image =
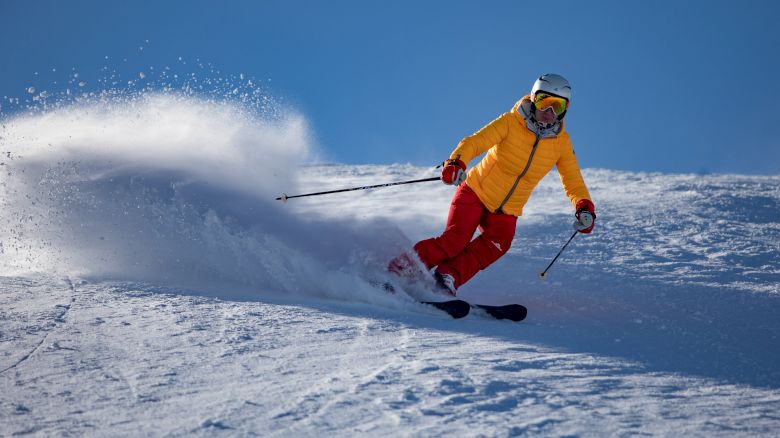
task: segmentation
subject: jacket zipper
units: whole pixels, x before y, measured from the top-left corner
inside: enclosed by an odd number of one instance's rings
[[[512,187],[506,196],[497,209],[496,213],[504,214],[503,207],[508,201],[514,192],[521,178],[526,174],[529,169],[533,159],[536,150],[541,138],[540,134],[536,132],[536,137],[535,142],[530,153],[528,161],[525,166],[525,167],[521,173],[516,179]]]

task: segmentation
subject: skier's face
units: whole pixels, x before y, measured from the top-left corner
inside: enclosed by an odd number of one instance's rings
[[[557,117],[553,111],[552,107],[548,107],[543,110],[537,110],[535,114],[536,120],[541,123],[549,125],[554,123],[556,121]]]

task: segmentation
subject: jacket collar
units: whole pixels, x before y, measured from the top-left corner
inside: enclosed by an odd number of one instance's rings
[[[542,138],[553,138],[560,134],[564,129],[564,122],[559,120],[552,127],[545,129],[539,128],[531,113],[532,107],[532,102],[529,94],[522,98],[514,105],[512,113],[517,117],[518,117],[520,122],[525,124],[526,128]]]

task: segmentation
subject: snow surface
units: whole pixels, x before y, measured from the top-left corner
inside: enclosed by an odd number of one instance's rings
[[[780,177],[656,174],[587,169],[583,172],[597,206],[597,228],[592,236],[577,236],[543,283],[537,277],[571,233],[572,212],[554,173],[541,182],[520,219],[512,251],[461,289],[463,299],[490,304],[518,302],[529,307],[529,319],[518,324],[472,315],[460,321],[420,305],[404,293],[390,295],[369,285],[388,259],[417,241],[441,233],[453,188],[435,182],[278,202],[275,196],[428,177],[436,171],[409,165],[305,165],[314,147],[303,117],[292,112],[271,120],[252,116],[229,104],[151,93],[132,101],[100,101],[5,119],[0,135],[0,333],[0,435],[219,435],[307,436],[318,435],[595,436],[643,434],[677,436],[772,436],[780,425]]]

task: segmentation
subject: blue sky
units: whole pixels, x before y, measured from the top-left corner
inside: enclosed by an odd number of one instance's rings
[[[573,102],[566,120],[582,166],[640,171],[780,174],[780,142],[774,128],[778,120],[775,107],[780,100],[780,30],[775,22],[780,13],[780,3],[773,1],[564,1],[552,2],[506,1],[408,1],[84,2],[3,0],[0,4],[0,96],[26,98],[26,88],[60,82],[75,68],[87,82],[86,88],[100,89],[96,79],[105,65],[131,77],[144,67],[174,65],[178,59],[208,61],[226,74],[242,74],[271,85],[274,95],[307,116],[317,141],[329,160],[346,163],[410,163],[433,166],[447,157],[458,141],[508,109],[529,90],[536,76],[551,71],[567,76],[573,85]]]

